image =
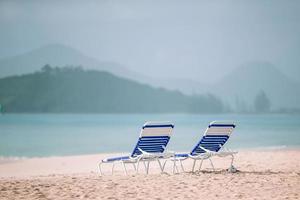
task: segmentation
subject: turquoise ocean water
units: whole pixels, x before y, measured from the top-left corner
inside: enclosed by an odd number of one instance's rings
[[[169,146],[169,150],[182,151],[190,151],[202,135],[210,121],[217,120],[230,120],[235,122],[237,126],[226,146],[233,149],[264,148],[289,148],[300,147],[300,115],[218,115],[161,114],[4,114],[0,116],[0,157],[36,157],[70,155],[89,154],[112,152],[130,152],[133,148],[138,138],[141,127],[147,121],[172,121],[175,125],[174,133]]]

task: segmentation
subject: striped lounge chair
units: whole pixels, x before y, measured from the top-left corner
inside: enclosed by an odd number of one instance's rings
[[[174,157],[175,153],[173,153],[166,151],[166,147],[170,139],[174,126],[171,122],[146,122],[143,126],[137,143],[132,153],[128,156],[117,157],[104,159],[100,162],[98,166],[100,174],[102,175],[101,165],[105,163],[112,163],[112,173],[113,175],[115,163],[118,163],[122,164],[124,169],[125,174],[127,174],[126,164],[130,163],[133,164],[135,170],[138,172],[140,162],[143,162],[147,175],[149,171],[149,165],[151,161],[158,161],[161,170],[163,173],[165,162],[162,166],[160,159],[166,159],[172,156]]]
[[[192,170],[194,172],[196,161],[200,160],[201,161],[199,169],[200,171],[202,166],[203,160],[208,159],[214,171],[215,169],[213,163],[211,159],[212,156],[221,156],[219,157],[231,156],[231,162],[230,166],[229,171],[233,172],[237,170],[233,166],[234,155],[238,152],[227,150],[229,149],[224,148],[224,145],[228,140],[231,134],[236,126],[235,123],[214,121],[210,123],[203,136],[200,140],[195,146],[190,153],[180,154],[175,154],[175,157],[171,158],[175,162],[174,166],[178,172],[178,169],[175,161],[179,161],[183,172],[184,170],[182,160],[189,158],[194,159]]]

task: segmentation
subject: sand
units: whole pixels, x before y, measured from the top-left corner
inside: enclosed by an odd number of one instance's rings
[[[113,156],[106,154],[76,156],[41,158],[35,158],[18,160],[10,159],[1,159],[0,166],[0,199],[120,199],[300,199],[300,149],[286,149],[284,150],[246,150],[240,151],[235,160],[235,165],[238,169],[238,173],[231,173],[226,171],[230,162],[230,158],[214,158],[216,172],[212,171],[208,162],[204,163],[202,171],[191,172],[183,172],[172,174],[171,162],[167,165],[165,173],[160,174],[157,163],[150,164],[150,174],[146,175],[142,169],[139,175],[134,173],[132,166],[128,166],[129,171],[129,175],[125,176],[120,165],[116,167],[116,171],[114,175],[110,175],[110,165],[104,167],[105,175],[100,177],[97,171],[97,165],[98,161],[107,156]],[[192,162],[190,160],[183,162],[187,171],[191,170]]]

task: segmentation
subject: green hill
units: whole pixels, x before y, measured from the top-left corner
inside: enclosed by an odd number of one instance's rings
[[[149,113],[172,112],[195,113],[209,113],[224,112],[224,107],[221,101],[211,95],[186,96],[177,91],[171,91],[160,88],[155,88],[129,80],[115,76],[107,72],[90,70],[89,71],[74,67],[56,68],[48,66],[42,67],[42,70],[31,74],[27,74],[19,76],[12,76],[0,79],[0,103],[4,108],[4,112],[59,113]]]

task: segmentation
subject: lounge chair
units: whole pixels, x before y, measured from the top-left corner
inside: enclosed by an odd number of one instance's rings
[[[210,123],[203,136],[190,153],[176,154],[175,153],[175,157],[172,157],[171,160],[175,161],[174,167],[175,167],[178,173],[178,167],[177,169],[176,161],[179,161],[182,171],[185,171],[182,162],[184,160],[190,158],[194,160],[192,170],[194,172],[196,161],[200,160],[201,161],[199,169],[200,171],[204,160],[208,159],[210,162],[213,170],[215,170],[213,163],[211,159],[212,156],[221,156],[219,157],[231,156],[231,162],[230,166],[229,171],[233,172],[237,170],[233,167],[234,155],[238,152],[234,151],[230,151],[229,149],[224,148],[224,145],[228,140],[235,127],[236,127],[234,123],[214,121]]]
[[[143,126],[137,143],[132,153],[128,156],[117,157],[104,159],[98,164],[100,174],[102,175],[101,165],[105,163],[112,163],[112,173],[113,175],[115,163],[119,163],[122,164],[126,175],[127,171],[125,164],[132,163],[137,173],[138,171],[140,162],[143,162],[147,175],[149,171],[149,165],[151,161],[158,161],[161,170],[163,173],[165,162],[162,166],[160,159],[167,159],[176,154],[171,152],[166,151],[166,147],[170,139],[174,126],[171,122],[146,122]]]

